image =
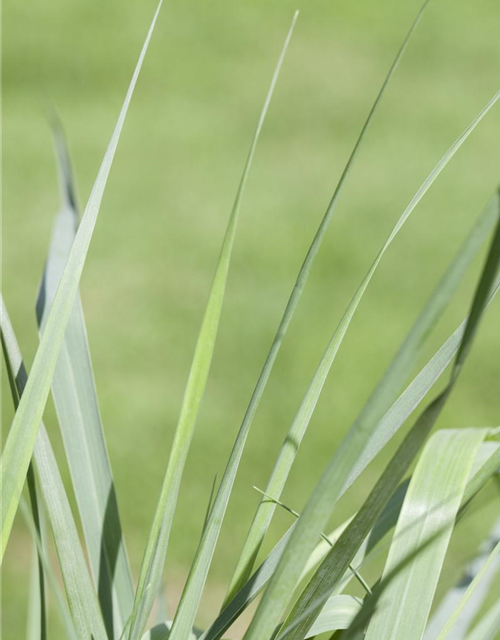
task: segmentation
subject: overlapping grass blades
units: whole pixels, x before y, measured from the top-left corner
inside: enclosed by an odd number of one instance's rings
[[[497,224],[482,274],[477,287],[468,321],[456,357],[447,386],[420,416],[391,460],[360,510],[339,539],[315,573],[291,610],[278,635],[278,639],[297,640],[309,628],[316,618],[322,605],[329,596],[340,579],[387,502],[395,485],[399,483],[438,418],[448,399],[460,374],[470,349],[487,301],[494,286],[500,262],[500,219]],[[301,522],[301,517],[297,523],[296,532]]]
[[[366,454],[366,447],[373,437],[373,428],[381,418],[414,364],[422,343],[446,304],[446,292],[451,293],[454,278],[448,275],[448,281],[441,294],[433,296],[417,321],[386,372],[333,457],[310,498],[284,551],[274,575],[245,636],[245,640],[256,640],[271,634],[284,612],[292,590],[316,542],[317,537],[324,528],[336,502],[344,491],[352,470]],[[441,159],[419,191],[426,190],[425,185],[432,182],[459,147],[500,97],[498,92]],[[468,344],[467,328],[476,325],[477,318],[469,317],[461,344]],[[391,236],[397,232],[398,222]],[[458,269],[458,264],[453,268]]]
[[[2,560],[9,537],[35,443],[38,427],[41,421],[67,326],[71,313],[108,177],[128,108],[163,0],[160,0],[144,44],[108,147],[106,151],[65,267],[50,311],[46,321],[43,335],[33,363],[32,370],[13,420],[0,461],[0,479],[2,490],[0,549],[0,561]]]
[[[79,640],[108,640],[97,598],[80,543],[77,530],[52,448],[44,424],[40,423],[34,447],[34,460],[40,488],[54,540],[75,631]],[[5,304],[2,298],[0,319],[1,325],[2,345],[8,369],[11,373],[8,378],[17,386],[11,388],[15,403],[18,395],[21,401],[27,385],[27,375]],[[39,553],[43,553],[40,546]]]
[[[95,584],[98,588],[99,599],[109,637],[118,639],[133,608],[134,590],[120,520],[113,479],[105,442],[95,386],[84,316],[79,293],[77,292],[67,326],[52,383],[52,393],[62,434]],[[42,336],[48,315],[78,227],[78,212],[73,177],[63,133],[58,120],[53,117],[53,130],[62,194],[61,210],[55,221],[50,247],[37,300],[37,320]]]
[[[76,196],[61,132],[55,131],[64,206],[57,220],[37,306],[42,337],[31,376],[27,376],[3,300],[0,315],[1,338],[17,411],[1,462],[2,498],[2,558],[26,474],[33,512],[21,504],[38,551],[28,640],[46,640],[43,573],[58,595],[59,591],[41,534],[38,495],[43,498],[54,541],[69,606],[60,605],[70,640],[220,640],[231,624],[267,586],[264,596],[245,635],[245,640],[303,640],[327,631],[344,640],[360,639],[368,626],[367,639],[422,639],[452,530],[483,486],[500,467],[500,442],[482,442],[494,432],[484,429],[447,430],[428,438],[459,376],[485,310],[500,290],[500,200],[498,192],[478,219],[388,369],[332,459],[301,515],[279,542],[255,573],[251,574],[261,544],[279,498],[337,352],[361,299],[385,251],[445,166],[500,97],[496,95],[444,155],[411,200],[360,285],[327,346],[278,457],[265,493],[273,498],[260,504],[229,587],[223,610],[205,632],[196,629],[195,620],[246,439],[278,353],[346,179],[387,86],[428,1],[426,0],[400,49],[369,114],[303,264],[238,433],[214,502],[213,487],[199,545],[174,618],[157,611],[154,619],[169,619],[144,632],[158,593],[182,476],[212,360],[242,196],[263,123],[296,20],[295,14],[268,91],[231,212],[206,307],[160,497],[144,556],[134,597],[97,401],[78,285],[123,122],[160,7],[160,1],[78,232]],[[330,534],[325,548],[316,544],[336,503],[415,410],[455,356],[448,385],[419,416],[359,511]],[[469,315],[398,398],[429,332],[435,327],[469,265],[496,223],[496,228]],[[42,417],[51,383],[87,546],[83,549]],[[448,608],[433,637],[448,638],[468,606],[474,613],[481,602],[485,576],[500,556],[499,542]],[[383,578],[362,601],[342,593],[358,569],[389,546],[389,553]],[[467,637],[474,640],[492,638],[500,620],[495,604]],[[423,451],[412,478],[402,481],[422,447]],[[471,614],[460,638],[470,627]]]
[[[228,477],[227,489],[221,496],[221,500],[228,501],[234,478],[250,428],[283,341],[307,281],[315,259],[337,206],[339,199],[356,158],[361,148],[380,103],[406,49],[407,45],[429,2],[425,0],[422,6],[402,43],[384,80],[348,159],[324,216],[317,230],[300,269],[269,352],[260,374],[237,436],[221,485],[222,491],[224,483],[224,478]],[[249,578],[259,550],[267,519],[264,514],[261,522],[260,517],[252,527],[231,581],[225,603],[226,604],[245,582]]]
[[[185,393],[158,505],[142,562],[130,631],[130,640],[137,640],[144,630],[162,574],[179,488],[199,409],[207,381],[216,339],[242,196],[246,185],[258,141],[298,15],[297,11],[294,16],[270,84],[250,148],[227,227],[197,342]],[[196,598],[192,596],[186,606],[191,610],[183,615],[185,599],[182,600],[172,626],[170,636],[172,640],[179,634],[190,633],[197,606]]]
[[[424,367],[384,415],[377,425],[374,431],[381,429],[381,434],[393,435],[406,421],[430,390],[451,361],[460,344],[467,321],[467,317]],[[202,636],[202,640],[217,640],[231,624],[253,601],[265,587],[272,576],[294,526],[294,524],[273,549],[258,569],[226,606],[217,618]],[[500,465],[500,451],[495,451],[473,477],[467,486],[466,495],[466,502],[470,501],[485,484]],[[362,463],[353,468],[353,473],[350,477],[352,481],[373,460],[380,449],[373,444],[374,448],[368,452]],[[309,572],[314,565],[318,564],[328,551],[328,546],[316,561],[311,556],[304,570]],[[498,277],[486,305],[491,303],[500,290],[500,277]],[[363,557],[363,546],[356,555],[353,563],[356,568]],[[375,541],[371,535],[362,545],[368,547]],[[394,518],[393,499],[391,499],[389,512]],[[332,540],[335,540],[348,523],[346,523]],[[402,505],[402,495],[395,506]],[[339,582],[339,589],[345,580]],[[349,483],[344,486],[344,492],[347,488]],[[385,519],[383,514],[379,520]]]
[[[383,637],[388,639],[420,639],[423,635],[455,521],[471,467],[480,445],[487,434],[486,430],[474,429],[446,430],[437,431],[427,442],[412,477],[403,505],[381,581],[431,538],[431,542],[398,572],[384,591],[367,629],[366,640],[374,640]]]
[[[361,283],[327,346],[291,426],[285,438],[264,493],[279,499],[306,431],[332,365],[356,310],[382,258],[395,236],[425,193],[432,181],[426,181],[403,214],[380,251]],[[458,286],[465,271],[484,241],[498,217],[497,194],[493,198],[472,229],[449,271],[446,278],[441,282],[434,295],[434,300],[439,300],[441,304],[429,304],[433,319],[427,325],[433,326],[452,294]],[[272,502],[262,499],[254,519],[241,557],[249,559],[256,556],[271,521],[275,506]],[[365,455],[370,460],[383,448],[400,424],[391,412],[386,420],[378,424],[365,448]],[[360,458],[346,481],[343,492],[351,485],[367,464],[367,459]],[[435,179],[443,165],[437,165]],[[418,378],[416,385],[421,384]]]

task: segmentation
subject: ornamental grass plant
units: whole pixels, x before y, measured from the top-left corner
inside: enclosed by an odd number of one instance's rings
[[[456,585],[442,593],[443,568],[453,534],[472,513],[484,487],[495,482],[500,466],[499,425],[460,427],[441,423],[442,412],[452,399],[484,317],[495,306],[500,284],[500,191],[485,195],[485,204],[425,302],[395,354],[338,446],[332,448],[326,468],[317,470],[316,484],[299,513],[282,495],[330,371],[364,295],[387,251],[432,186],[474,132],[498,105],[500,91],[492,87],[492,97],[456,135],[402,211],[328,339],[290,425],[282,433],[283,442],[265,486],[254,488],[259,500],[246,539],[232,541],[240,550],[219,606],[211,612],[210,623],[198,628],[199,610],[249,432],[314,263],[360,153],[370,144],[368,132],[428,3],[424,3],[401,44],[369,112],[300,267],[239,427],[226,432],[232,447],[218,477],[205,477],[197,509],[201,530],[192,562],[175,610],[166,611],[164,592],[170,577],[163,571],[176,514],[184,508],[179,492],[212,364],[243,196],[259,140],[298,17],[295,13],[271,78],[230,213],[205,306],[157,504],[137,575],[132,572],[119,507],[121,490],[114,482],[99,405],[79,285],[120,136],[163,2],[159,3],[94,184],[81,216],[68,150],[60,123],[50,112],[61,186],[61,207],[55,222],[35,307],[40,340],[30,371],[26,367],[3,297],[1,319],[2,349],[15,412],[12,424],[7,425],[1,459],[1,558],[9,554],[14,518],[21,512],[35,548],[32,579],[28,596],[27,639],[52,638],[47,610],[49,600],[57,607],[67,638],[82,640],[201,640],[236,639],[233,623],[244,620],[242,640],[365,639],[370,640],[494,639],[500,630],[500,604],[491,598],[497,588],[500,562],[499,521],[484,533],[482,546],[475,550]],[[469,270],[474,270],[475,287],[462,321],[419,371],[423,345],[444,314]],[[387,444],[397,442],[360,506],[330,532],[328,528],[338,503]],[[74,495],[64,483],[58,460],[43,421],[48,395],[52,394]],[[289,529],[268,549],[271,521],[278,510],[290,515]],[[367,568],[379,561],[380,570],[376,580],[366,578]],[[385,328],[373,326],[374,336]],[[162,455],[150,465],[163,464]],[[494,514],[498,504],[487,504]]]

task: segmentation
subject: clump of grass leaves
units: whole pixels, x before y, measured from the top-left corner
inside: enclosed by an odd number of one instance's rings
[[[445,152],[408,204],[359,286],[324,351],[276,459],[228,587],[224,603],[207,630],[195,629],[196,617],[246,439],[278,353],[348,176],[388,85],[428,2],[422,6],[387,74],[303,262],[235,441],[221,480],[214,488],[200,539],[177,610],[170,619],[148,629],[156,599],[161,603],[163,568],[182,477],[212,359],[242,197],[258,141],[296,21],[295,15],[273,74],[236,195],[211,286],[158,503],[136,584],[132,578],[96,393],[82,307],[78,287],[114,155],[135,86],[161,6],[160,2],[148,33],[108,147],[81,220],[65,142],[57,120],[53,124],[63,204],[55,225],[37,302],[40,343],[28,376],[3,298],[1,318],[2,346],[16,410],[1,458],[1,555],[2,561],[16,512],[20,506],[34,541],[33,580],[29,593],[28,640],[47,638],[47,589],[53,591],[69,639],[87,640],[191,639],[218,640],[259,595],[261,599],[248,625],[243,640],[301,640],[327,633],[329,638],[404,639],[492,639],[500,628],[500,609],[497,602],[474,624],[499,565],[498,521],[459,584],[446,595],[431,618],[430,614],[452,532],[475,497],[500,468],[500,449],[494,428],[433,429],[463,369],[484,313],[500,289],[500,194],[495,193],[475,223],[385,372],[332,457],[300,514],[279,499],[333,362],[364,293],[385,252],[434,181],[500,97],[499,91]],[[407,422],[451,364],[445,387],[419,414],[359,510],[333,532],[323,533],[337,502],[377,454]],[[445,310],[475,256],[486,242],[489,247],[466,318],[402,392],[402,384],[409,378],[425,340]],[[51,388],[58,417],[83,532],[84,550],[42,417]],[[287,509],[294,517],[291,527],[257,568],[255,563],[276,507]],[[384,549],[388,549],[382,574],[374,586],[368,585],[362,574],[364,565]],[[64,587],[63,594],[47,549],[47,523],[51,530]],[[349,595],[348,588],[353,579],[362,585],[364,597]],[[30,502],[22,495],[26,483]]]

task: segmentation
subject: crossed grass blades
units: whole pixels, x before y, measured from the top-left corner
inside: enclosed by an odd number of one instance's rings
[[[27,639],[47,639],[47,591],[53,592],[69,639],[86,640],[161,640],[218,640],[258,596],[262,595],[243,640],[300,640],[327,634],[332,638],[402,639],[493,638],[500,628],[500,616],[497,603],[474,625],[499,564],[500,546],[496,528],[468,569],[466,586],[459,585],[444,598],[433,619],[430,614],[452,532],[475,498],[500,468],[499,430],[483,428],[433,430],[463,368],[483,316],[500,289],[500,196],[496,192],[473,226],[383,376],[324,471],[300,515],[279,499],[332,365],[355,312],[385,252],[434,181],[500,97],[497,92],[434,167],[404,211],[359,286],[326,347],[281,448],[228,587],[222,608],[205,631],[195,629],[195,620],[248,432],[282,343],[350,171],[392,77],[428,2],[424,3],[409,30],[380,89],[302,265],[218,486],[214,485],[198,547],[178,606],[172,617],[147,630],[155,602],[161,606],[163,569],[181,481],[212,360],[242,198],[252,161],[298,15],[294,15],[266,95],[227,226],[201,326],[161,493],[136,584],[130,569],[94,381],[82,304],[77,290],[122,127],[162,3],[160,1],[149,30],[106,153],[81,220],[67,151],[58,118],[52,117],[62,196],[36,306],[41,342],[28,376],[3,298],[1,318],[2,347],[16,411],[1,458],[1,556],[3,560],[15,514],[20,505],[34,543],[33,581],[30,588]],[[338,500],[423,401],[451,362],[449,382],[419,415],[360,509],[328,536],[323,532]],[[401,394],[401,382],[409,378],[425,340],[442,315],[470,265],[487,240],[492,237],[467,317]],[[42,417],[51,388],[63,440],[83,533],[84,549]],[[297,519],[256,570],[255,563],[276,507],[288,509]],[[363,577],[363,566],[385,549],[387,560],[379,582],[371,587]],[[48,527],[52,534],[64,587],[62,591],[47,550]],[[348,594],[353,577],[363,585],[363,598]],[[27,484],[30,503],[21,494]],[[404,480],[417,457],[414,473]]]

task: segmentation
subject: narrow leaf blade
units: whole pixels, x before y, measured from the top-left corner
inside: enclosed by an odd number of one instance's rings
[[[105,188],[127,111],[163,0],[159,4],[142,50],[113,133],[95,182],[67,262],[51,309],[46,321],[44,333],[34,359],[32,371],[12,423],[0,461],[0,480],[2,488],[0,558],[2,562],[34,447],[38,428],[41,421],[61,347],[97,219]]]

